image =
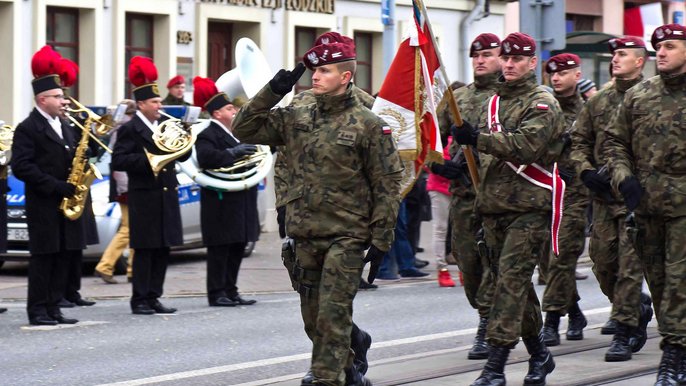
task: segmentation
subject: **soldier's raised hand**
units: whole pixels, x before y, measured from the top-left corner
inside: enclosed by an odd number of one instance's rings
[[[298,81],[305,71],[306,67],[303,63],[298,63],[293,70],[289,71],[284,69],[279,70],[273,78],[273,79],[269,81],[269,85],[274,93],[284,96],[290,92],[294,86]]]

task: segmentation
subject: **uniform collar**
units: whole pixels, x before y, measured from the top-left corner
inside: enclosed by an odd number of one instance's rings
[[[144,114],[139,111],[136,111],[136,114],[139,118],[150,130],[154,132],[158,124],[158,121],[150,122]]]
[[[500,77],[498,84],[499,95],[505,97],[515,97],[529,93],[539,85],[535,75],[534,71],[531,71],[527,74],[526,74],[520,78],[512,81],[504,81],[504,77]]]
[[[225,125],[218,120],[213,118],[210,120],[221,128],[231,137],[237,142],[240,143],[240,142]]]
[[[583,103],[582,99],[578,92],[576,92],[569,96],[560,96],[555,93],[555,97],[563,110],[567,110],[578,111]]]
[[[475,76],[474,79],[474,84],[476,88],[481,89],[493,88],[497,84],[498,80],[502,74],[499,71],[494,73],[490,74]]]
[[[350,107],[354,102],[354,98],[352,90],[352,83],[349,83],[347,87],[345,92],[339,95],[332,96],[326,95],[320,95],[316,96],[317,105],[320,112],[329,113],[334,113],[342,111]]]
[[[37,106],[36,105],[36,110],[50,123],[57,123],[61,125],[59,118],[60,117],[52,117],[44,111]]]
[[[615,86],[618,91],[622,93],[624,93],[630,88],[637,84],[643,80],[643,75],[639,75],[639,77],[632,79],[624,79],[616,78],[615,81]]]
[[[683,89],[686,84],[686,73],[679,73],[681,74],[669,75],[659,74],[666,88],[671,89]]]

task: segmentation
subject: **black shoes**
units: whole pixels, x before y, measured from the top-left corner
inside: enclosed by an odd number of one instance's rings
[[[151,309],[153,309],[155,313],[164,314],[172,314],[176,312],[178,310],[175,308],[169,307],[165,307],[159,300],[155,300],[149,303]]]
[[[372,343],[372,339],[370,335],[366,332],[360,329],[357,330],[359,331],[351,340],[351,347],[354,352],[354,365],[359,371],[363,375],[367,373],[368,367],[367,353]]]
[[[75,303],[73,303],[64,298],[63,298],[58,302],[57,306],[60,308],[73,308],[76,306]]]
[[[617,322],[616,332],[613,337],[610,347],[605,355],[605,361],[610,362],[629,361],[632,357],[632,350],[629,344],[629,338],[632,328],[622,323]]]
[[[490,348],[490,351],[487,363],[486,363],[482,372],[478,378],[470,386],[505,386],[506,382],[504,374],[504,367],[510,352],[510,349],[506,347],[499,347],[495,346]]]
[[[601,328],[601,334],[604,335],[614,335],[616,331],[617,323],[614,319],[609,319]]]
[[[132,313],[138,315],[151,315],[155,314],[155,310],[154,310],[147,304],[139,304],[135,306],[132,306]]]
[[[377,289],[379,287],[375,284],[371,284],[366,281],[363,279],[361,279],[359,285],[358,289],[361,290]]]
[[[683,351],[680,347],[670,344],[665,344],[663,348],[662,347],[663,352],[660,364],[658,370],[657,378],[655,386],[672,386],[679,385],[679,369],[683,356]]]
[[[414,266],[419,269],[423,268],[429,265],[429,261],[420,259],[419,258],[415,258]]]
[[[542,330],[542,334],[544,343],[547,347],[551,347],[559,345],[560,343],[559,329],[560,313],[556,311],[550,311],[546,313],[544,325]]]
[[[243,299],[240,295],[236,295],[232,297],[229,297],[230,300],[234,302],[238,305],[252,305],[256,303],[258,301],[254,300],[249,300]]]
[[[72,301],[65,299],[67,298],[62,298],[58,304],[58,307],[63,308],[72,308],[76,306],[92,306],[96,304],[96,302],[94,301],[87,300],[80,297]]]
[[[73,318],[69,318],[65,317],[62,313],[56,313],[58,314],[53,314],[49,316],[59,324],[74,324],[78,323],[78,320]]]
[[[73,303],[78,306],[92,306],[96,304],[96,302],[94,301],[87,300],[83,298],[77,298]]]
[[[0,313],[5,313],[8,309],[6,308],[0,308]]]
[[[532,337],[523,340],[528,352],[531,356],[529,360],[529,367],[528,372],[524,379],[524,386],[544,386],[546,383],[546,376],[555,369],[555,364],[552,355],[544,343],[542,336]]]
[[[30,318],[29,317],[29,321],[30,325],[47,326],[54,326],[58,324],[58,321],[53,319],[46,315],[41,315]]]
[[[641,350],[647,341],[647,326],[653,315],[653,311],[651,306],[652,302],[650,297],[646,294],[642,293],[641,296],[640,311],[639,322],[637,327],[633,329],[629,339],[629,344],[632,348],[632,352],[635,353]]]
[[[566,339],[573,341],[579,340],[583,340],[583,330],[587,325],[587,320],[580,309],[578,303],[574,303],[574,304],[568,311],[568,326],[566,334]]]
[[[238,304],[236,302],[226,297],[220,297],[218,298],[209,300],[209,305],[212,307],[234,307]]]
[[[490,350],[489,346],[485,338],[488,322],[488,318],[481,317],[479,323],[476,336],[475,336],[472,348],[468,351],[468,359],[473,360],[488,359]]]
[[[351,367],[344,370],[346,375],[345,386],[373,386],[370,380],[365,377],[356,367],[355,365],[351,366]]]

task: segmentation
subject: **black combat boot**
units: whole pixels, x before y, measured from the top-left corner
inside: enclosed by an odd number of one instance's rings
[[[539,336],[530,338],[523,339],[523,340],[528,352],[531,356],[529,360],[529,369],[527,374],[524,379],[524,386],[544,386],[546,383],[546,376],[553,371],[555,367],[555,363],[551,354],[543,340],[543,336]]]
[[[550,347],[559,345],[560,343],[559,329],[560,313],[556,311],[550,311],[546,313],[545,323],[542,330],[543,340],[546,346]]]
[[[639,323],[637,327],[633,329],[629,340],[629,344],[633,353],[640,351],[647,341],[647,326],[653,315],[653,311],[651,306],[652,302],[650,297],[646,294],[642,292],[641,297],[640,310]]]
[[[601,328],[601,334],[604,335],[614,335],[616,331],[617,322],[613,319],[608,319],[608,320]]]
[[[622,323],[617,322],[616,331],[613,337],[610,348],[608,350],[605,355],[605,362],[629,361],[632,357],[632,352],[631,347],[629,344],[629,338],[632,328]]]
[[[372,382],[361,374],[354,364],[351,368],[345,369],[346,381],[345,386],[372,386]]]
[[[583,330],[587,325],[587,321],[579,306],[577,301],[568,309],[568,326],[566,334],[566,339],[574,341],[575,340],[583,340]]]
[[[682,349],[682,353],[680,363],[679,372],[677,376],[679,386],[680,385],[686,385],[686,355]]]
[[[481,374],[470,386],[505,386],[506,382],[504,374],[504,367],[510,352],[510,348],[506,347],[490,346],[488,361],[487,361]]]
[[[351,336],[351,347],[354,352],[354,364],[362,375],[366,374],[368,367],[367,353],[372,343],[372,338],[368,333],[360,329],[353,322],[353,328]]]
[[[312,372],[312,370],[308,370],[308,371],[305,375],[301,380],[301,386],[314,386],[314,382],[315,378]]]
[[[663,348],[662,347],[663,353],[659,366],[655,386],[675,386],[679,385],[678,376],[679,370],[683,357],[683,350],[678,346],[669,344],[665,344]]]
[[[488,318],[481,317],[480,320],[476,335],[474,340],[473,347],[469,350],[468,355],[468,359],[474,360],[481,359],[487,359],[489,356],[489,346],[485,339],[486,332],[488,323]]]

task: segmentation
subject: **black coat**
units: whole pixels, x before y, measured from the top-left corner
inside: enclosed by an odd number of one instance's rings
[[[155,145],[152,138],[152,132],[137,115],[119,128],[117,141],[113,150],[111,169],[125,171],[128,175],[128,201],[130,221],[130,244],[132,248],[159,248],[179,245],[183,245],[183,237],[178,195],[178,183],[173,161],[162,169],[156,178],[153,173],[150,165],[144,153],[144,149],[153,154],[164,154]],[[177,160],[182,161],[188,158],[192,152],[189,151]]]
[[[8,190],[7,175],[7,166],[0,166],[0,199],[1,197],[0,206],[0,253],[3,253],[7,251],[7,194]]]
[[[74,221],[66,219],[59,208],[63,197],[55,191],[58,181],[67,181],[75,151],[76,139],[72,129],[66,122],[62,122],[63,140],[59,137],[42,115],[35,108],[28,117],[16,127],[13,140],[11,166],[13,174],[25,183],[26,210],[29,235],[29,249],[32,254],[58,253],[60,249],[60,234],[64,232],[66,250],[79,250],[85,248],[85,230],[83,216]]]
[[[257,206],[257,187],[253,186],[247,190],[234,192],[220,192],[202,187],[201,192],[201,226],[204,245],[211,246],[256,241],[258,237],[259,228]],[[238,142],[234,139],[216,123],[212,122],[198,137],[196,144],[196,154],[200,168],[205,169],[219,168],[232,165],[235,161],[231,155],[226,149],[237,146]]]

